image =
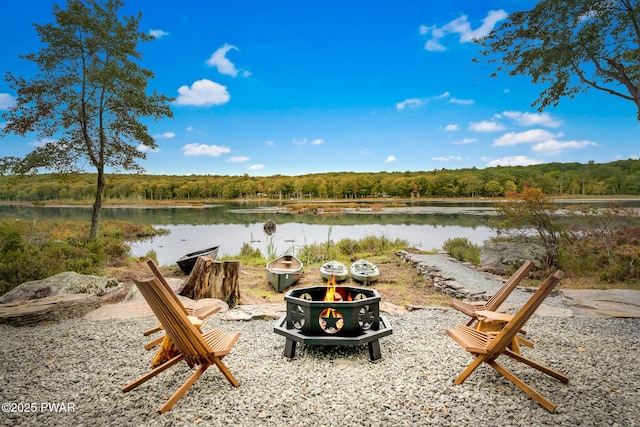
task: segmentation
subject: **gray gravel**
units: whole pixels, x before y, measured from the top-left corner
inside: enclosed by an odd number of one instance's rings
[[[600,319],[534,316],[527,325],[527,335],[537,343],[535,349],[523,348],[524,354],[570,376],[567,385],[503,356],[501,362],[558,406],[554,415],[546,410],[488,366],[481,366],[459,387],[452,383],[472,358],[443,332],[467,319],[459,313],[442,307],[388,317],[394,333],[381,339],[382,359],[370,363],[366,346],[348,347],[298,347],[295,361],[282,357],[285,339],[273,332],[273,321],[225,322],[215,315],[205,321],[205,329],[216,326],[241,333],[241,338],[224,361],[241,383],[237,390],[212,366],[168,413],[161,415],[154,411],[191,375],[187,364],[179,364],[126,394],[119,389],[148,370],[153,353],[142,349],[147,340],[141,332],[157,323],[153,318],[95,321],[79,319],[34,327],[17,328],[0,325],[0,402],[16,405],[1,408],[0,425],[23,426],[43,425],[68,426],[110,425],[125,426],[414,426],[431,425],[448,426],[640,426],[640,319]],[[459,264],[448,262],[441,268],[468,286],[476,286],[489,292],[501,284]],[[531,295],[516,290],[509,299],[516,305]],[[65,403],[67,412],[50,412],[46,404]],[[436,256],[429,260],[434,266],[444,258]],[[557,304],[552,297],[546,303]]]
[[[506,365],[559,406],[552,415],[486,365],[478,369],[461,387],[452,383],[472,358],[443,332],[466,318],[451,310],[432,309],[388,317],[395,333],[381,340],[383,358],[374,363],[369,361],[367,347],[301,347],[293,361],[283,358],[284,338],[272,332],[273,321],[223,322],[213,316],[204,324],[242,333],[232,353],[223,360],[242,384],[234,389],[214,367],[208,370],[167,415],[154,412],[186,379],[190,373],[186,364],[177,365],[129,393],[122,393],[119,388],[148,370],[152,353],[144,350],[142,331],[156,323],[152,318],[102,321],[72,320],[29,328],[0,327],[1,346],[0,395],[3,403],[35,404],[36,412],[2,412],[0,425],[42,425],[71,426],[96,425],[141,426],[172,425],[307,426],[534,425],[634,426],[640,423],[639,319],[601,319],[533,317],[528,325],[528,335],[538,341],[534,349],[524,348],[526,355],[571,376],[566,385],[503,357]],[[58,413],[42,410],[41,403],[65,402],[74,412]]]

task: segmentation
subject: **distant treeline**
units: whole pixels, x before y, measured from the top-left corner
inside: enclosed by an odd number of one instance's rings
[[[423,197],[499,197],[513,191],[520,191],[526,186],[539,188],[546,194],[555,196],[568,195],[594,196],[611,195],[640,195],[640,160],[629,159],[607,163],[552,163],[540,165],[499,167],[480,169],[438,170],[423,172],[340,172],[309,174],[298,176],[273,175],[268,177],[203,175],[179,176],[167,175],[119,174],[108,175],[105,200],[119,201],[224,200],[261,197],[273,199],[306,198],[324,198],[347,199],[396,197],[400,198]],[[18,180],[15,176],[0,176],[0,201],[30,201],[35,202],[58,201],[90,201],[95,198],[96,174],[83,174],[61,182],[56,175],[43,174],[24,177]]]

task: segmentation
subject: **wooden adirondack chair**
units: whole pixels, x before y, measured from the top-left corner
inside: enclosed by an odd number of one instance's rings
[[[134,280],[140,291],[162,325],[179,354],[166,362],[150,371],[122,388],[123,393],[133,389],[182,360],[186,362],[190,367],[199,366],[197,370],[175,393],[167,402],[157,410],[161,413],[168,411],[212,364],[216,366],[233,386],[238,387],[239,383],[222,361],[222,357],[230,353],[233,346],[239,338],[239,333],[226,333],[218,328],[202,333],[193,325],[182,308],[158,279],[154,277],[150,280]]]
[[[556,406],[510,371],[497,363],[496,359],[503,354],[532,367],[565,383],[569,381],[568,377],[541,364],[514,352],[508,348],[509,345],[531,316],[564,276],[563,272],[559,270],[547,278],[546,280],[527,302],[498,333],[483,332],[467,325],[460,324],[454,329],[447,330],[446,333],[466,350],[476,357],[471,363],[459,376],[455,381],[455,384],[462,384],[473,371],[484,362],[493,368],[552,413]]]
[[[494,294],[489,300],[476,302],[467,302],[456,300],[451,304],[452,307],[461,312],[471,316],[471,319],[467,322],[467,326],[471,326],[477,319],[477,311],[496,311],[518,285],[534,265],[533,261],[527,260],[521,266]]]
[[[201,320],[206,318],[219,311],[220,307],[214,304],[209,305],[198,308],[186,308],[175,294],[160,271],[153,262],[152,260],[148,260],[147,264],[157,279],[169,292],[175,301],[182,309],[187,316],[194,316]],[[145,345],[145,349],[149,350],[162,342],[163,338],[161,337]],[[158,326],[143,332],[144,336],[147,336],[159,332],[162,328]]]

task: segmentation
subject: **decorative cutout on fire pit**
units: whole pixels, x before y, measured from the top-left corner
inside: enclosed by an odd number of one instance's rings
[[[330,334],[334,334],[340,331],[344,325],[344,320],[343,315],[331,308],[325,308],[321,313],[319,317],[319,324],[321,329],[326,333]]]
[[[305,323],[305,312],[303,307],[296,305],[289,310],[288,315],[291,320],[293,324],[294,328],[299,330],[303,328]]]
[[[368,305],[366,305],[360,309],[358,317],[358,321],[360,326],[363,330],[369,330],[375,321],[375,314],[373,309]]]

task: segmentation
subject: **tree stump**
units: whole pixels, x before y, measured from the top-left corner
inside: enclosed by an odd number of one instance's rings
[[[209,256],[202,256],[197,259],[193,269],[186,281],[180,294],[189,298],[196,300],[204,298],[215,298],[225,301],[231,307],[235,306],[240,300],[240,294],[238,278],[239,265],[239,261],[218,261]]]

